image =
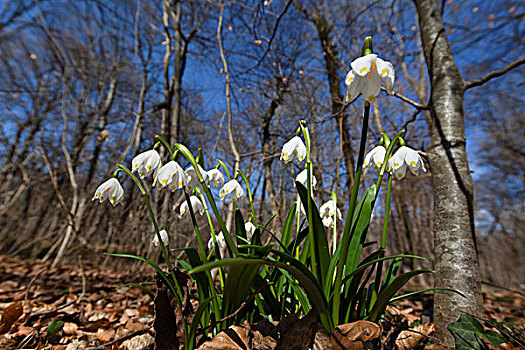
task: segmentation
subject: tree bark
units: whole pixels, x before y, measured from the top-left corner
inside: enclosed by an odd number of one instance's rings
[[[421,35],[431,86],[429,106],[432,143],[427,153],[432,174],[434,198],[434,217],[433,224],[435,251],[435,286],[453,288],[464,294],[465,298],[455,293],[440,291],[435,292],[434,320],[436,327],[435,338],[440,345],[453,346],[454,341],[446,326],[456,320],[461,313],[465,312],[479,316],[483,314],[480,278],[475,237],[473,198],[473,183],[470,173],[466,152],[466,142],[463,109],[464,82],[454,61],[440,13],[440,8],[437,0],[414,0],[418,12]]]

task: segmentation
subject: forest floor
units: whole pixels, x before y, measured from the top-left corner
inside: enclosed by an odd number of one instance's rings
[[[153,274],[141,276],[141,280],[129,273],[117,273],[86,266],[81,262],[75,266],[62,266],[53,269],[37,260],[23,260],[13,257],[0,256],[0,313],[2,317],[0,323],[0,349],[65,349],[69,350],[84,349],[127,349],[132,350],[153,349],[154,337],[153,328],[154,310],[153,298],[155,291],[155,285],[139,285],[140,281],[154,281]],[[514,329],[514,334],[523,332],[525,321],[525,294],[488,286],[484,286],[485,319],[505,323]],[[424,295],[397,302],[389,311],[393,318],[404,324],[430,323],[432,313],[432,295]]]

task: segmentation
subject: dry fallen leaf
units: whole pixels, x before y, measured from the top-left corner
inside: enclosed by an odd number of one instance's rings
[[[120,348],[124,350],[142,350],[147,348],[153,345],[154,343],[154,337],[148,334],[143,334],[132,338],[125,341],[121,344]]]
[[[199,347],[198,350],[213,350],[217,349],[224,350],[241,350],[249,348],[247,338],[247,331],[244,327],[236,326],[232,326],[227,330],[220,333],[215,337],[211,340],[206,342]]]
[[[0,322],[0,334],[4,334],[8,332],[13,324],[19,319],[23,312],[23,301],[18,301],[20,302],[11,303],[5,310],[2,315]]]
[[[414,327],[408,330],[402,331],[398,336],[395,342],[396,345],[399,350],[409,350],[414,348],[426,339],[435,329],[434,324],[422,324]]]
[[[331,342],[332,344],[332,349],[354,350],[359,350],[363,349],[364,343],[379,337],[380,332],[380,328],[377,324],[367,321],[359,321],[351,323],[345,324],[336,327],[332,332]]]
[[[111,329],[107,330],[98,329],[100,330],[95,334],[95,337],[103,343],[106,343],[112,340],[115,336],[115,330]]]

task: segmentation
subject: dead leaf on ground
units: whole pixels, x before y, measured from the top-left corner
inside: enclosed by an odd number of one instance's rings
[[[19,319],[23,312],[23,301],[12,303],[7,307],[2,315],[0,322],[0,334],[4,334],[8,332],[13,324]]]
[[[353,350],[359,350],[363,349],[365,343],[378,338],[380,334],[380,328],[377,324],[367,321],[358,321],[352,323],[344,324],[337,327],[332,331],[331,341],[332,345],[332,349]]]
[[[149,348],[154,345],[154,337],[149,334],[144,334],[137,336],[127,340],[123,342],[120,346],[121,349],[126,350],[141,350]]]
[[[211,340],[206,342],[200,346],[197,350],[214,350],[218,349],[223,350],[242,350],[249,349],[247,337],[247,329],[243,327],[237,326],[233,326],[225,331],[221,332]]]
[[[395,341],[396,346],[400,350],[409,350],[414,348],[418,346],[422,342],[426,340],[430,334],[434,332],[435,329],[434,324],[422,324],[414,327],[408,330],[405,330],[400,333]]]
[[[100,330],[95,334],[95,337],[103,343],[106,343],[114,339],[115,337],[115,330],[111,329],[107,330],[98,329]]]

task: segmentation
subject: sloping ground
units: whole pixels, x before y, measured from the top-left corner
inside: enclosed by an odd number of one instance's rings
[[[140,285],[139,276],[71,266],[64,266],[54,269],[35,260],[21,260],[17,258],[0,256],[0,313],[2,317],[0,324],[0,349],[98,349],[153,349],[154,335],[152,327],[154,315],[153,297],[155,290],[155,285]],[[492,289],[485,292],[485,306],[487,319],[492,319],[510,326],[515,334],[523,333],[525,298],[521,293]],[[401,301],[389,309],[391,324],[383,326],[383,336],[388,337],[389,329],[405,326],[416,321],[424,323],[430,322],[431,310],[431,295]],[[140,276],[142,281],[153,281],[154,275]]]

